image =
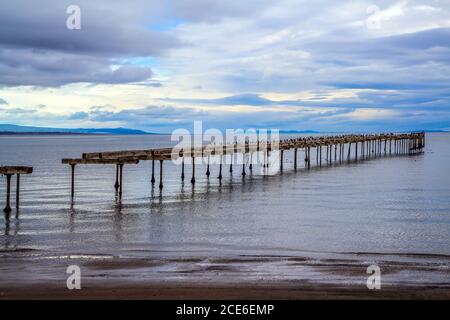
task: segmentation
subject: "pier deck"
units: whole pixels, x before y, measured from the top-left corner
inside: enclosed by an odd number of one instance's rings
[[[322,148],[326,148],[326,161],[330,164],[334,162],[341,163],[346,160],[363,160],[385,155],[408,155],[420,153],[425,146],[425,135],[422,131],[414,133],[404,133],[396,134],[392,133],[330,136],[304,137],[274,141],[248,141],[241,143],[214,145],[210,144],[202,147],[184,149],[180,148],[166,148],[112,151],[88,153],[83,153],[81,158],[71,159],[62,159],[62,164],[68,164],[72,167],[71,194],[73,200],[74,192],[75,166],[81,164],[111,164],[116,165],[116,178],[114,186],[120,197],[122,193],[123,169],[124,164],[136,164],[142,161],[152,161],[152,167],[151,184],[155,184],[155,161],[160,161],[159,188],[163,188],[163,161],[181,159],[181,181],[185,178],[185,158],[192,159],[192,174],[191,183],[195,184],[195,158],[208,158],[206,175],[210,176],[210,167],[209,158],[213,156],[220,157],[218,180],[222,178],[222,160],[223,156],[238,154],[252,158],[254,153],[264,153],[264,159],[263,167],[268,168],[268,160],[272,151],[279,151],[280,155],[279,170],[283,172],[283,160],[285,151],[294,150],[294,171],[298,165],[297,151],[303,148],[305,155],[305,169],[311,169],[311,148],[315,148],[317,166],[322,166]],[[242,175],[246,176],[246,166],[252,171],[252,160],[248,163],[242,163]],[[232,172],[233,163],[230,163],[230,172]]]

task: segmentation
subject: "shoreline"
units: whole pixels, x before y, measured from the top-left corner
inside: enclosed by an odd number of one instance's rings
[[[450,299],[450,287],[418,286],[387,286],[378,290],[370,290],[361,286],[351,286],[345,287],[325,284],[299,283],[265,282],[258,284],[230,284],[216,283],[202,284],[186,282],[176,282],[172,283],[156,282],[134,284],[127,281],[122,281],[113,285],[94,286],[91,282],[79,290],[69,290],[58,285],[38,284],[28,287],[13,287],[0,289],[0,300],[24,299],[28,300],[33,299],[42,300],[53,299],[60,300],[81,299],[85,300],[98,299],[134,299],[157,300],[225,300],[229,299],[264,300],[271,300],[324,299],[328,300],[357,299],[394,299],[398,300],[407,299],[440,299],[445,300]]]

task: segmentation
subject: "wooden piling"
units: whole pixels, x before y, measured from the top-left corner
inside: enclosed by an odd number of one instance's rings
[[[76,164],[72,163],[71,166],[71,197],[73,201],[75,190],[75,168]]]
[[[218,179],[221,180],[222,180],[222,165],[223,157],[224,156],[220,155],[219,171]]]
[[[119,195],[120,199],[122,197],[123,185],[123,164],[119,164]]]
[[[160,170],[159,189],[163,189],[163,160],[160,160]]]
[[[4,210],[4,212],[8,214],[11,212],[10,201],[11,183],[11,178],[12,174],[6,174],[7,183],[6,192],[6,204]]]
[[[116,192],[119,186],[119,182],[118,180],[119,174],[119,166],[120,165],[116,164],[116,169],[115,182],[114,187],[116,190]]]
[[[295,148],[294,151],[294,170],[297,170],[297,148]]]
[[[151,183],[154,184],[156,180],[155,179],[155,159],[152,159],[152,170]]]
[[[208,154],[207,161],[207,167],[206,176],[209,177],[210,175],[210,157]]]
[[[281,150],[280,153],[280,172],[283,172],[283,162],[284,154],[284,150]]]
[[[181,176],[181,180],[184,181],[185,175],[185,161],[183,156],[182,161],[182,167]]]
[[[351,151],[351,143],[348,144],[348,149],[347,160],[350,161]]]
[[[322,166],[322,146],[319,146],[319,165]]]
[[[20,173],[16,174],[16,208],[18,211],[19,207],[20,193],[20,174],[18,174]]]
[[[192,174],[191,183],[194,184],[195,182],[195,157],[192,157]]]

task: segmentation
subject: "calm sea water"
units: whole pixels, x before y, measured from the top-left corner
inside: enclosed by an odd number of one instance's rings
[[[166,162],[164,168],[164,189],[153,188],[150,182],[151,162],[124,166],[123,200],[118,201],[114,188],[115,167],[111,165],[81,165],[76,167],[76,196],[73,206],[70,200],[70,167],[61,163],[61,158],[78,157],[84,152],[163,147],[171,144],[169,136],[0,136],[0,165],[27,165],[35,167],[32,175],[21,177],[21,206],[19,214],[14,209],[9,217],[2,213],[0,219],[0,286],[10,282],[40,280],[55,277],[50,268],[66,264],[69,258],[85,261],[100,259],[150,260],[159,262],[120,274],[125,278],[144,278],[186,279],[199,277],[213,279],[223,277],[229,281],[237,279],[309,279],[338,281],[351,276],[336,271],[341,264],[352,266],[374,262],[389,264],[391,281],[425,282],[449,285],[450,227],[450,133],[427,133],[425,153],[413,156],[393,156],[304,170],[300,160],[300,170],[293,171],[293,154],[286,152],[285,173],[267,177],[249,174],[242,179],[240,167],[235,167],[232,177],[224,168],[224,179],[219,184],[216,166],[212,166],[210,179],[205,176],[206,167],[198,165],[196,169],[196,183],[193,188],[189,182],[190,166],[186,167],[186,180],[184,184],[180,181],[180,167]],[[4,207],[6,178],[2,177],[0,185],[0,206]],[[419,278],[410,279],[413,272],[420,272]],[[30,276],[30,262],[34,269]]]

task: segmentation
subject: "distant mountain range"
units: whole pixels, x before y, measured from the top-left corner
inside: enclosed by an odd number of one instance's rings
[[[107,134],[126,135],[149,134],[155,134],[153,133],[147,132],[140,130],[124,128],[118,127],[120,128],[56,128],[44,127],[24,126],[8,124],[0,124],[0,134]]]

